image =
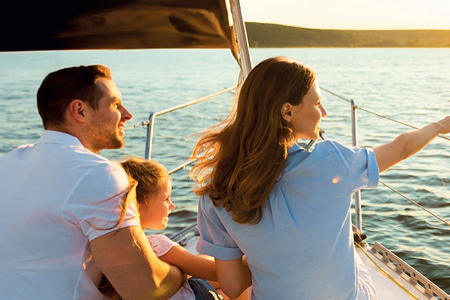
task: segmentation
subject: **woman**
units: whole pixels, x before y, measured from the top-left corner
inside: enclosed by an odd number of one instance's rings
[[[358,148],[351,149],[331,141],[318,142],[312,152],[306,151],[296,144],[297,139],[318,139],[320,119],[328,114],[320,103],[321,95],[315,73],[310,69],[285,57],[274,57],[261,62],[250,72],[239,93],[237,107],[224,122],[203,134],[193,151],[193,156],[200,159],[190,173],[200,186],[195,191],[200,196],[198,220],[201,235],[197,248],[198,252],[215,257],[218,280],[224,292],[233,297],[252,285],[252,299],[375,299],[375,293],[369,277],[354,250],[351,226],[350,195],[354,190],[377,186],[379,173],[418,151],[440,133],[448,133],[450,126],[450,117],[398,137],[390,143],[372,149]]]

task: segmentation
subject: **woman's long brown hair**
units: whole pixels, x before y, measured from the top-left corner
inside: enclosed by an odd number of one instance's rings
[[[232,214],[233,220],[239,223],[258,224],[262,217],[262,211],[261,207],[268,197],[285,164],[288,148],[295,143],[295,137],[289,125],[281,116],[281,106],[287,102],[297,106],[314,83],[315,73],[310,69],[297,62],[284,57],[273,57],[265,60],[258,64],[250,73],[244,82],[240,90],[236,107],[225,121],[211,128],[201,136],[193,151],[193,157],[199,159],[191,171],[191,177],[199,184],[195,191],[197,195],[208,195],[215,205],[221,205]]]

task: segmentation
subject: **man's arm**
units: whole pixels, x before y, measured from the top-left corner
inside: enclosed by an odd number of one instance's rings
[[[90,243],[91,250],[95,262],[100,271],[103,272],[116,290],[124,300],[133,299],[139,300],[144,299],[166,299],[175,294],[185,280],[185,275],[176,267],[167,264],[156,257],[152,250],[144,233],[140,227],[136,226],[131,226],[111,232],[94,239]]]
[[[447,117],[437,122],[434,122],[420,129],[401,134],[391,142],[374,148],[374,150],[379,168],[380,173],[386,170],[397,163],[411,156],[423,148],[439,134],[445,134],[450,132],[450,116]]]

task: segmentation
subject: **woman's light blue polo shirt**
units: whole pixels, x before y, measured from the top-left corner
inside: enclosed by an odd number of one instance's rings
[[[362,188],[378,186],[379,172],[374,152],[366,148],[349,148],[335,142],[325,141],[316,144],[314,151],[308,152],[296,145],[290,148],[285,168],[264,205],[262,219],[257,225],[240,224],[233,221],[230,214],[221,207],[215,207],[207,196],[201,197],[199,202],[198,223],[201,237],[196,248],[200,253],[210,255],[222,260],[231,260],[246,255],[252,275],[252,299],[312,300],[317,299],[358,299],[358,266],[355,261],[350,210],[352,192]]]

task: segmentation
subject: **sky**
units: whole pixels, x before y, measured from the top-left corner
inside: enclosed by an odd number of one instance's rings
[[[265,23],[272,23],[311,28],[336,29],[450,29],[450,0],[240,0],[241,8],[244,20]]]

